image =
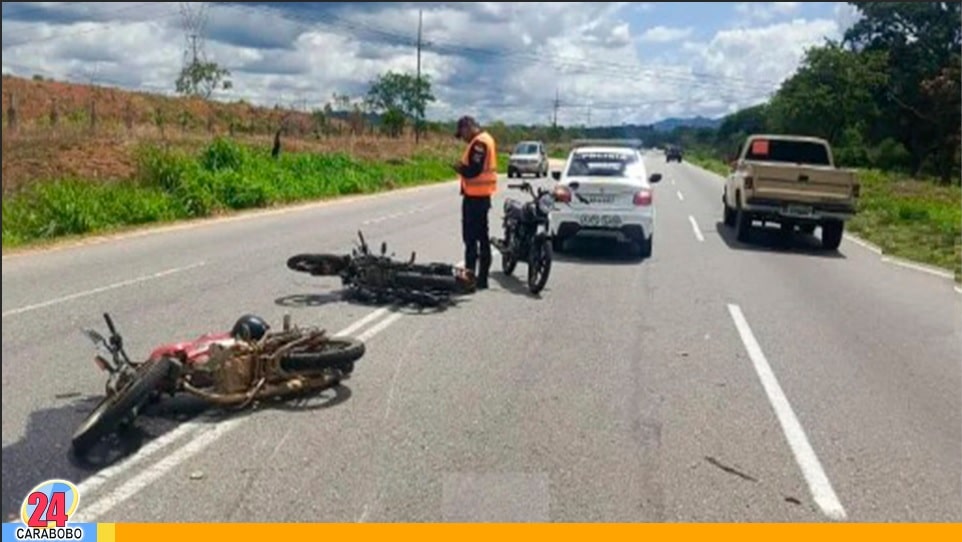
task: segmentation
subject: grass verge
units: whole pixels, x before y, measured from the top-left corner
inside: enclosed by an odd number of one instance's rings
[[[450,166],[453,158],[440,151],[426,151],[408,158],[383,161],[357,159],[347,154],[284,153],[275,161],[266,150],[245,146],[228,139],[217,139],[196,154],[149,145],[137,150],[137,175],[128,181],[108,183],[81,179],[64,179],[36,183],[2,200],[2,248],[19,248],[64,237],[113,231],[133,226],[212,216],[235,211],[374,192],[455,179]]]
[[[950,270],[954,273],[956,282],[962,283],[962,189],[958,186],[941,186],[929,180],[916,180],[894,173],[875,170],[858,170],[858,177],[861,184],[861,194],[858,214],[847,224],[847,230],[863,239],[880,247],[886,254]],[[721,161],[706,155],[696,153],[685,158],[693,164],[726,177],[730,169]]]

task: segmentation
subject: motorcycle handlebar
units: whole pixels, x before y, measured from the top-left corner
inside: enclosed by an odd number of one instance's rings
[[[118,335],[115,327],[111,317],[110,317],[109,313],[104,313],[103,316],[105,320],[109,330],[113,336]]]

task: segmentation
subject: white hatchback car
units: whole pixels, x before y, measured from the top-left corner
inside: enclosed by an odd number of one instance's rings
[[[652,250],[655,210],[653,199],[653,184],[660,182],[662,175],[657,173],[648,176],[642,156],[637,147],[592,145],[576,148],[570,153],[563,170],[551,172],[558,184],[554,192],[557,203],[549,218],[554,251],[563,251],[565,241],[576,236],[607,237],[634,243],[643,257],[649,257]]]

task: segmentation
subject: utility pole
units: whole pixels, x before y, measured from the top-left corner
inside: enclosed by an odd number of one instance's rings
[[[560,106],[560,93],[558,89],[556,89],[556,97],[554,101],[553,106],[554,111],[553,116],[552,125],[554,129],[557,129],[558,110]]]
[[[423,11],[419,9],[419,19],[417,41],[417,70],[416,83],[417,101],[416,103],[418,108],[416,113],[415,126],[415,134],[416,144],[420,142],[421,120],[421,100],[422,96],[421,89],[421,61],[422,39]]]

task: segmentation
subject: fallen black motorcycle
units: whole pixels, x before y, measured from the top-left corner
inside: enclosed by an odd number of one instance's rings
[[[531,195],[533,200],[523,203],[510,197],[505,200],[503,208],[503,239],[492,238],[491,243],[502,255],[502,270],[507,275],[511,276],[518,262],[523,261],[527,263],[528,269],[527,286],[532,295],[540,293],[546,285],[552,265],[552,252],[548,218],[555,203],[553,193],[540,187],[535,191],[529,182],[524,181],[519,184],[509,184],[508,188],[521,190]]]
[[[473,293],[476,289],[476,278],[471,271],[451,264],[433,262],[425,263],[415,263],[416,253],[412,252],[410,261],[401,261],[387,255],[387,244],[382,242],[380,255],[372,254],[361,231],[358,231],[359,245],[348,255],[302,253],[288,258],[287,267],[291,270],[317,276],[340,276],[349,296],[360,301],[379,304],[399,302],[431,307],[436,307],[449,303],[455,296]]]

